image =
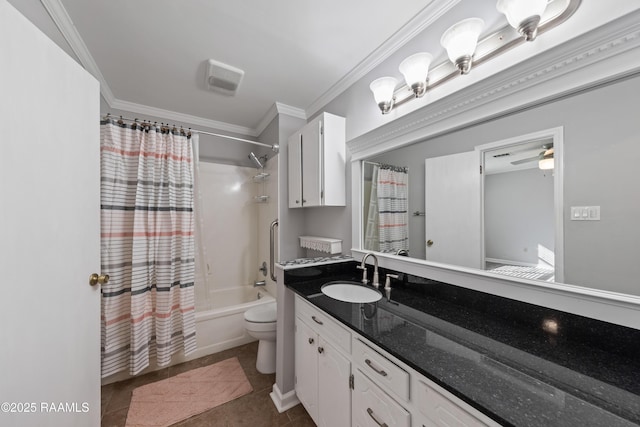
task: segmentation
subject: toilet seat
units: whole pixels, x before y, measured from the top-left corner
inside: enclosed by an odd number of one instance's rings
[[[272,302],[266,304],[251,308],[244,313],[244,318],[247,322],[256,323],[271,323],[276,322],[277,318],[277,309],[276,302]]]

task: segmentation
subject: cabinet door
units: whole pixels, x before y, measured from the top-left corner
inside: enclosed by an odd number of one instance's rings
[[[288,142],[288,204],[290,208],[302,207],[302,168],[301,170],[302,159],[301,133],[297,132],[289,137]]]
[[[296,318],[295,333],[295,390],[298,398],[316,424],[318,424],[318,368],[317,335],[312,329],[298,318]]]
[[[322,133],[321,134],[322,122],[319,117],[305,126],[302,130],[302,184],[303,206],[308,207],[322,205],[323,188],[322,184],[324,179],[323,174]]]
[[[319,427],[346,427],[350,426],[351,418],[351,391],[349,385],[349,377],[351,373],[351,365],[349,360],[341,354],[330,344],[321,337],[318,347],[318,389]]]
[[[410,414],[357,369],[354,369],[353,419],[353,427],[379,427],[383,425],[390,427],[410,427]]]

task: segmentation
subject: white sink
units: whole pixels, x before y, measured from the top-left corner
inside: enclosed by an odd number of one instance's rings
[[[341,301],[352,303],[372,303],[381,299],[382,295],[379,291],[356,283],[340,282],[331,282],[322,286],[321,292],[331,298]]]

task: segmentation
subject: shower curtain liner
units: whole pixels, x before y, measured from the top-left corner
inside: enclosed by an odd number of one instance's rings
[[[193,161],[192,146],[187,135],[174,129],[135,124],[131,125],[106,120],[101,123],[101,270],[110,276],[109,283],[102,286],[101,322],[102,328],[102,378],[127,369],[132,376],[147,368],[155,355],[158,366],[168,365],[173,354],[181,350],[188,354],[196,350],[194,292],[194,230]]]
[[[409,250],[408,223],[408,201],[407,194],[408,174],[406,168],[388,165],[380,165],[377,176],[377,190],[379,221],[378,225],[379,231],[379,251],[386,252],[396,252],[402,249]]]

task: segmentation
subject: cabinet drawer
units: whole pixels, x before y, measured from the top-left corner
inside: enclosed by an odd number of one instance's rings
[[[354,373],[353,416],[353,421],[352,425],[355,427],[378,427],[382,426],[393,427],[410,427],[411,423],[411,414],[396,402],[357,369]]]
[[[359,340],[355,339],[353,344],[354,348],[354,361],[359,365],[362,372],[378,384],[384,389],[391,391],[401,398],[408,402],[409,398],[409,374],[401,368],[388,359]]]
[[[434,386],[430,385],[420,379],[417,383],[417,406],[422,414],[430,420],[436,425],[441,425],[465,427],[480,426],[487,426],[483,422],[442,394]]]
[[[302,320],[324,338],[348,354],[351,354],[351,335],[349,331],[343,327],[336,321],[328,315],[306,302],[298,296],[296,296],[295,305],[296,316]]]

